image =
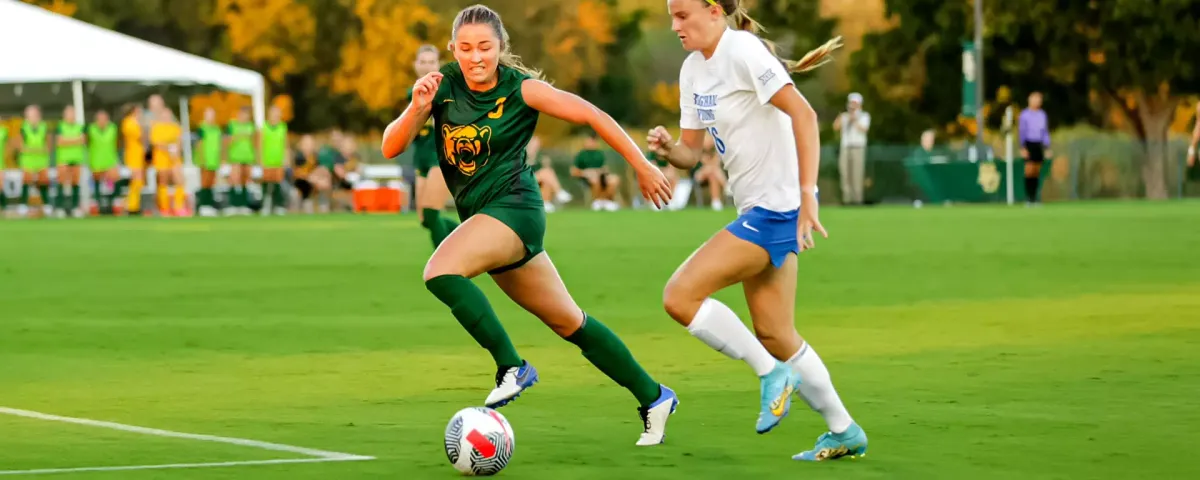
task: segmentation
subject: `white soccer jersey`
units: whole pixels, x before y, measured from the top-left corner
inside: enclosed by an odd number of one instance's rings
[[[738,211],[744,212],[756,206],[779,212],[795,210],[800,204],[799,166],[791,118],[768,102],[775,93],[793,83],[782,63],[774,57],[758,37],[746,31],[726,29],[711,58],[705,59],[702,53],[694,52],[684,62],[680,72],[681,116],[680,125],[682,129],[705,130],[712,136],[729,177],[729,182]]]

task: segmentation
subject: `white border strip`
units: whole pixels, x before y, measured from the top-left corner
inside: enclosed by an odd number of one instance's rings
[[[120,471],[166,469],[209,468],[218,467],[289,464],[314,463],[369,460],[374,457],[349,457],[345,458],[322,458],[288,459],[202,463],[191,463],[129,466],[94,467],[18,470],[0,471],[0,476],[17,475],[32,475],[89,472],[105,472]]]
[[[161,469],[198,468],[249,465],[258,465],[373,460],[374,457],[337,452],[238,438],[178,432],[89,419],[60,416],[25,410],[4,407],[0,407],[0,414],[103,428],[147,435],[228,444],[261,449],[299,454],[315,458],[203,463],[102,467],[90,467],[55,469],[15,470],[0,471],[0,475],[39,474],[74,472]]]

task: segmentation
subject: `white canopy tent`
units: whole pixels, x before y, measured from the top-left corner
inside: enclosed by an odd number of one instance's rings
[[[265,82],[261,74],[176,50],[106,29],[14,0],[0,0],[0,60],[0,112],[19,112],[27,105],[57,106],[74,105],[80,124],[86,120],[85,102],[111,106],[131,101],[143,101],[148,90],[156,91],[162,84],[187,91],[217,88],[251,96],[254,120],[261,127],[265,119]],[[180,97],[180,115],[183,125],[189,125],[187,93]],[[185,133],[184,158],[191,165],[191,144]],[[19,185],[19,172],[8,172]],[[0,185],[0,195],[8,182],[7,178]],[[188,177],[195,177],[193,168],[189,168]]]
[[[6,45],[0,51],[0,86],[0,107],[35,103],[54,103],[51,98],[65,98],[64,86],[70,89],[72,102],[83,119],[84,94],[108,104],[132,99],[130,92],[146,86],[165,85],[192,87],[214,87],[252,96],[255,122],[261,125],[265,115],[265,83],[261,74],[169,48],[99,27],[14,0],[0,0],[0,45]]]

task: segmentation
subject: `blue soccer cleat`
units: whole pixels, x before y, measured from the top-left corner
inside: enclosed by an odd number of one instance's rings
[[[665,429],[667,421],[677,408],[679,401],[674,391],[664,385],[660,385],[660,397],[648,407],[639,407],[638,411],[644,425],[644,430],[636,443],[637,446],[650,446],[662,444],[665,438]]]
[[[497,372],[495,378],[496,386],[490,393],[485,401],[485,406],[492,409],[503,407],[517,398],[525,390],[537,383],[539,379],[537,370],[526,361],[519,367],[500,368]]]
[[[760,411],[756,425],[756,433],[763,434],[768,432],[780,423],[790,410],[792,395],[801,382],[801,376],[788,365],[778,360],[773,370],[764,376],[760,377],[761,386]]]
[[[819,437],[813,449],[793,456],[793,460],[808,461],[820,461],[831,460],[843,457],[855,458],[865,456],[868,446],[868,439],[864,431],[856,423],[852,423],[846,431],[839,434],[835,434],[831,432],[826,432]]]

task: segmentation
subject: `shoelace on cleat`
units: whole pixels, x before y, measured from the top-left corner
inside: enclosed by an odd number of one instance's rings
[[[644,426],[644,433],[649,433],[651,426],[648,415],[650,409],[646,407],[638,407],[639,415],[643,422]]]
[[[495,384],[497,388],[502,385],[506,376],[512,368],[509,367],[500,367],[495,376]],[[515,372],[513,375],[515,376]]]

